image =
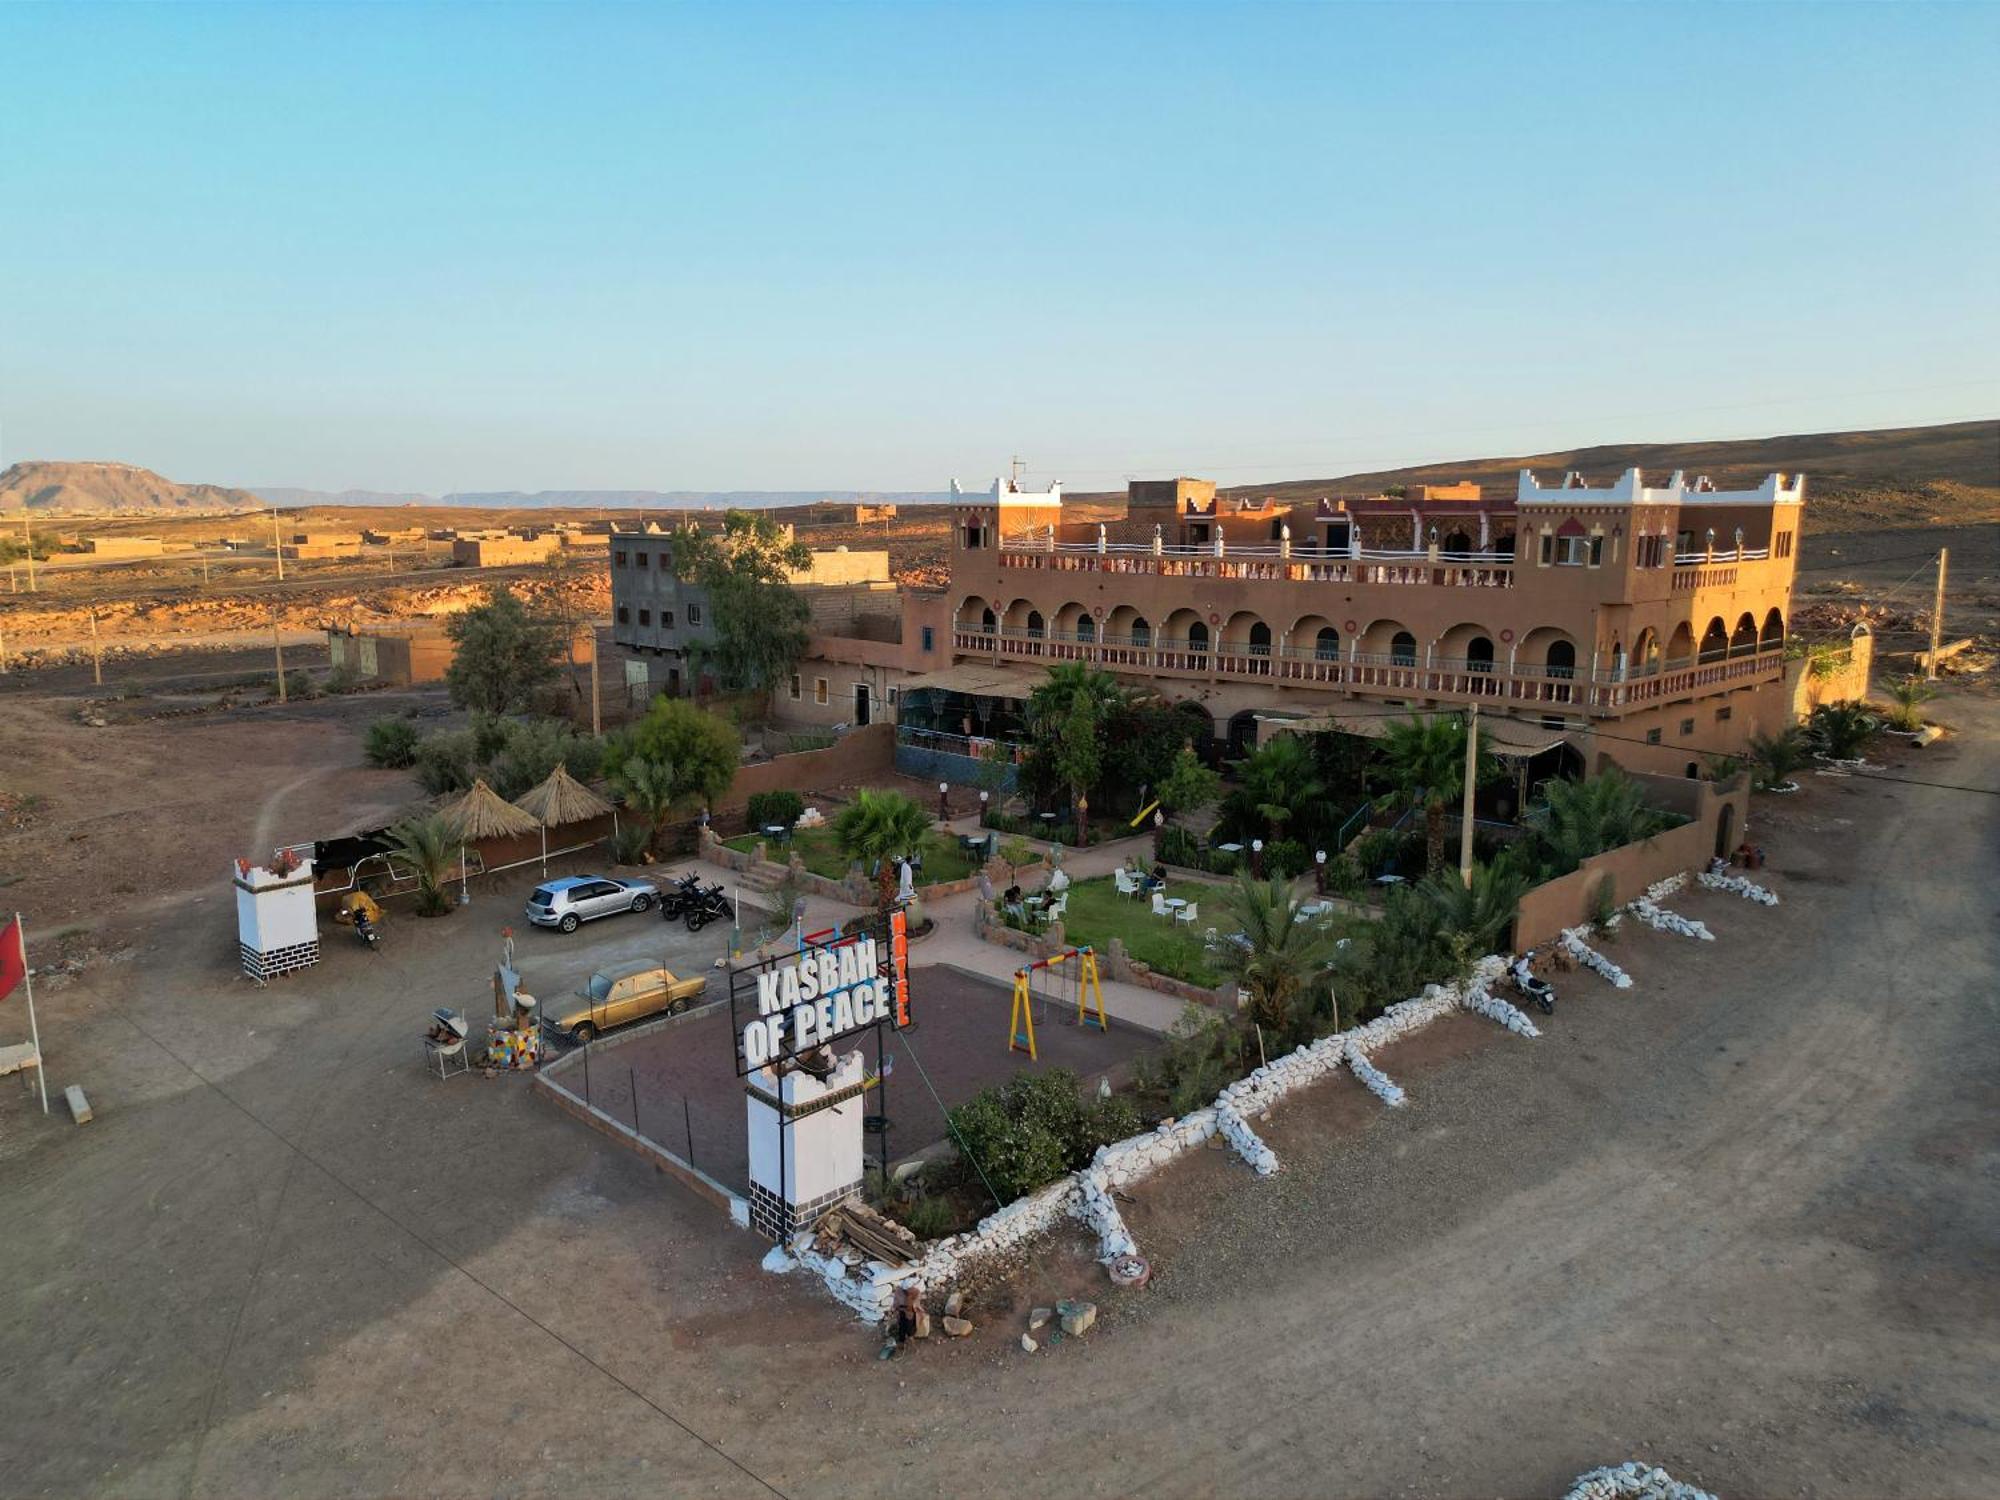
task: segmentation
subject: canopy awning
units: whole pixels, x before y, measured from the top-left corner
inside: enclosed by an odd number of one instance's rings
[[[1337,732],[1373,739],[1380,738],[1392,724],[1406,722],[1413,712],[1422,718],[1424,714],[1413,710],[1386,711],[1359,703],[1351,708],[1336,709],[1302,716],[1258,715],[1258,722],[1276,729],[1304,733]],[[1564,744],[1567,733],[1562,729],[1482,713],[1478,726],[1483,747],[1506,760],[1528,758]]]
[[[925,690],[948,691],[976,697],[993,697],[1025,702],[1033,691],[1047,681],[1046,670],[1004,663],[962,662],[941,670],[906,679],[899,684],[902,695]]]

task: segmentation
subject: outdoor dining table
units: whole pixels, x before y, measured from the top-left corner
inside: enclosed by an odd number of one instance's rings
[[[1215,846],[1219,851],[1231,854],[1241,854],[1244,845],[1234,842],[1226,842]]]
[[[1187,898],[1165,898],[1163,903],[1169,912],[1177,912],[1188,905]]]
[[[780,824],[772,824],[762,826],[761,832],[768,838],[773,838],[789,843],[792,831],[790,825]]]

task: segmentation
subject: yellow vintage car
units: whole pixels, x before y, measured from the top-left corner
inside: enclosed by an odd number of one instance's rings
[[[582,1045],[609,1028],[660,1014],[680,1014],[700,1001],[706,989],[706,976],[681,979],[661,965],[639,965],[593,974],[588,984],[565,1002],[552,1002],[544,1007],[542,1022],[544,1030]]]

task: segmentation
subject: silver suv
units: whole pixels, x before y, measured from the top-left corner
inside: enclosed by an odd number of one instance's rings
[[[557,928],[565,933],[573,931],[584,921],[625,911],[645,912],[658,901],[658,889],[652,882],[643,880],[620,880],[607,877],[587,876],[561,878],[536,887],[525,907],[527,919],[534,925]]]

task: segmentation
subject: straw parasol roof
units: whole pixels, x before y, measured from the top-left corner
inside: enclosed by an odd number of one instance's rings
[[[537,831],[540,825],[535,818],[504,800],[480,778],[461,798],[442,809],[441,814],[455,837],[465,842],[521,835]]]
[[[540,825],[549,826],[578,822],[607,815],[612,811],[611,805],[574,778],[567,770],[565,764],[560,763],[546,779],[514,801],[513,806],[530,814]]]

